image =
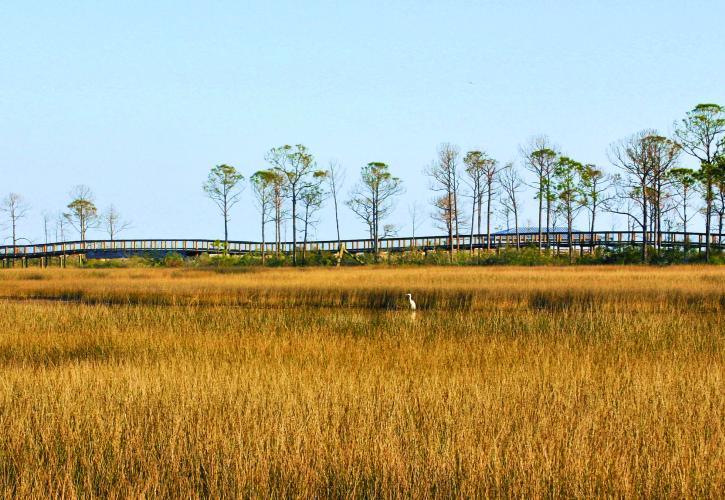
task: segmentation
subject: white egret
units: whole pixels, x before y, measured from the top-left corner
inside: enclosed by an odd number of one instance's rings
[[[410,304],[410,308],[412,311],[416,311],[416,304],[413,300],[412,298],[412,294],[408,293],[407,296]]]

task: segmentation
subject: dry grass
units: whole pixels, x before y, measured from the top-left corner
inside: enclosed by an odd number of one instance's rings
[[[667,268],[613,267],[573,267],[532,269],[519,267],[486,269],[433,267],[417,268],[300,269],[264,269],[244,268],[215,271],[143,269],[131,270],[27,270],[0,272],[0,299],[44,299],[92,304],[147,305],[221,305],[251,308],[294,308],[346,307],[370,309],[398,309],[408,307],[402,295],[412,291],[421,309],[454,310],[547,309],[604,307],[613,310],[647,309],[665,311],[672,307],[718,312],[725,309],[725,272],[717,268],[688,266]]]
[[[10,271],[0,272],[0,490],[2,496],[323,496],[578,496],[717,497],[725,488],[724,376],[725,270],[705,267],[647,268],[446,269],[437,268],[275,270],[230,274],[182,270]],[[415,318],[403,309],[408,289],[423,306]]]

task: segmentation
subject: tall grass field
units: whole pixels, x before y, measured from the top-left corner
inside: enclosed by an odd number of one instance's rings
[[[721,497],[725,489],[725,269],[714,267],[581,267],[563,268],[445,268],[240,269],[235,272],[189,269],[22,269],[0,271],[0,497],[290,497],[294,498],[357,497]],[[404,294],[411,293],[419,308],[412,314]]]

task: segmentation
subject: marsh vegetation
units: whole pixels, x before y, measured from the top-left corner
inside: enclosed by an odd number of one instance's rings
[[[716,497],[725,487],[724,381],[725,269],[691,266],[687,267],[448,268],[244,269],[236,272],[186,269],[11,270],[0,272],[0,489],[1,496],[257,496],[261,497],[398,496],[577,496]],[[414,318],[406,308],[409,291],[419,307]]]

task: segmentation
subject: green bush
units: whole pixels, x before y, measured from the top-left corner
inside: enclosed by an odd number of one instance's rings
[[[448,252],[442,249],[428,251],[416,250],[382,253],[377,261],[372,253],[345,254],[340,264],[344,266],[354,266],[380,264],[393,266],[400,265],[436,265],[479,266],[502,265],[525,266],[569,265],[568,253],[553,254],[534,246],[528,246],[518,249],[508,248],[471,254],[468,250],[463,248],[450,259]],[[217,269],[262,266],[261,253],[250,253],[242,255],[232,255],[225,253],[210,255],[205,253],[195,257],[185,257],[177,253],[162,255],[150,253],[125,259],[84,260],[82,266],[88,268],[184,267]],[[623,265],[642,264],[640,247],[630,246],[617,248],[596,248],[593,253],[574,253],[575,264],[586,265]],[[657,250],[651,246],[648,250],[648,263],[652,265],[662,265],[705,262],[705,252],[697,249],[667,248]],[[298,266],[323,267],[337,266],[337,251],[309,250],[304,257],[298,252]],[[292,265],[292,255],[268,253],[265,257],[264,267],[283,267]],[[725,251],[714,249],[711,255],[711,264],[725,264]],[[78,260],[69,258],[68,266],[77,267]]]
[[[129,265],[128,259],[89,259],[84,262],[83,267],[91,269],[123,268],[131,267]]]
[[[170,253],[165,255],[161,261],[163,266],[173,268],[182,267],[186,264],[183,256],[177,253]]]
[[[568,254],[565,255],[555,256],[549,253],[541,251],[537,248],[526,247],[519,250],[513,249],[502,250],[498,253],[484,254],[484,259],[481,263],[484,265],[514,265],[529,266],[550,265],[558,263],[568,262]]]

